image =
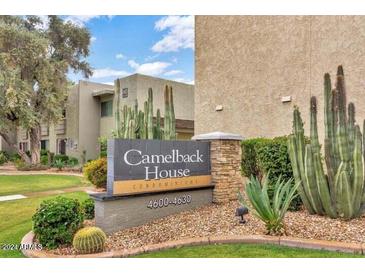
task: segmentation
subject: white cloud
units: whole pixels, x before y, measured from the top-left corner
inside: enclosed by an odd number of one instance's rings
[[[152,51],[157,52],[176,52],[182,49],[190,48],[194,49],[194,16],[166,16],[161,19],[155,23],[155,30],[160,31],[168,30],[168,33],[159,41],[152,46]]]
[[[110,85],[114,85],[114,82],[103,82],[102,84]]]
[[[176,79],[172,79],[173,81],[180,82],[192,85],[194,85],[194,82],[196,81],[192,80],[191,80],[183,78],[174,78]]]
[[[160,54],[158,53],[156,54],[147,56],[144,60],[146,61],[144,62],[149,62],[157,58],[157,56],[158,58]]]
[[[68,16],[61,16],[61,18],[63,18],[65,22],[70,22],[80,27],[84,27],[85,24],[92,19],[102,17],[99,15],[72,15]],[[47,29],[49,25],[49,20],[48,15],[36,15],[41,18],[42,23],[36,27],[39,29]],[[114,16],[107,16],[110,20]]]
[[[103,68],[101,69],[95,69],[93,72],[92,78],[97,78],[114,77],[120,77],[128,75],[129,73],[125,71],[121,70],[117,70],[109,68]]]
[[[136,73],[138,73],[155,76],[164,73],[164,72],[168,66],[169,67],[171,64],[166,62],[155,62],[149,63],[139,64],[133,60],[129,60],[128,63],[129,66],[134,69]]]
[[[49,20],[48,15],[37,15],[40,19],[41,20],[41,24],[36,26],[37,29],[41,29],[44,30],[48,28],[49,24]]]
[[[92,42],[94,42],[98,39],[94,36],[92,36],[90,40]]]
[[[115,55],[115,58],[118,59],[123,59],[126,57],[121,53],[119,53]]]
[[[180,70],[170,70],[172,71],[168,71],[163,74],[166,76],[170,76],[180,74],[184,72]]]
[[[70,22],[80,27],[82,27],[89,21],[95,18],[99,18],[101,16],[99,15],[69,15],[71,16],[67,16],[64,20],[67,22]]]

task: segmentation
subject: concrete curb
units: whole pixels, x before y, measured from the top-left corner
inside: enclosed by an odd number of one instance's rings
[[[289,237],[270,236],[262,235],[230,235],[228,236],[216,236],[196,238],[192,238],[155,244],[131,249],[111,251],[93,254],[79,255],[57,255],[45,250],[23,249],[22,250],[23,255],[30,258],[122,258],[134,256],[139,254],[187,246],[202,245],[227,244],[239,243],[252,244],[270,244],[308,249],[335,251],[358,254],[365,254],[365,243],[347,243],[335,241],[304,239]],[[23,246],[32,246],[34,243],[34,233],[31,231],[23,237],[21,244]]]

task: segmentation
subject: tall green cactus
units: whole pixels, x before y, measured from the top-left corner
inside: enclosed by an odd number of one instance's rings
[[[172,88],[170,85],[169,94],[169,101],[170,113],[170,117],[171,121],[169,122],[171,123],[170,128],[170,133],[171,139],[176,139],[176,121],[174,109],[173,97],[173,93]]]
[[[170,140],[171,136],[171,131],[170,127],[172,123],[171,124],[170,109],[171,111],[170,104],[169,87],[167,86],[165,87],[164,96],[165,107],[164,118],[164,139],[166,140]]]
[[[161,126],[161,113],[159,109],[157,109],[156,117],[154,117],[153,104],[153,92],[150,87],[148,91],[148,98],[143,105],[143,110],[139,110],[138,106],[138,102],[136,99],[133,108],[125,105],[123,107],[121,116],[120,103],[120,84],[118,80],[115,81],[117,96],[116,129],[114,132],[115,137],[127,139],[159,139],[172,140],[176,139],[176,124],[173,101],[173,96],[172,87],[166,86],[164,94],[165,107],[164,126]],[[122,116],[122,119],[119,117]]]
[[[299,110],[296,106],[293,114],[293,132],[288,141],[288,149],[294,176],[296,182],[300,182],[298,192],[305,206],[310,214],[326,215],[332,218],[340,218],[351,219],[360,215],[365,204],[364,183],[364,165],[365,149],[363,145],[365,138],[360,132],[360,128],[355,121],[355,107],[353,103],[348,103],[348,118],[346,111],[346,94],[343,69],[341,65],[338,68],[335,89],[331,89],[330,75],[326,73],[324,77],[324,124],[325,128],[324,151],[327,176],[324,172],[318,135],[317,120],[317,105],[316,98],[312,97],[310,103],[310,144],[305,144],[303,124]],[[365,120],[363,126],[363,134],[365,131]]]
[[[153,139],[153,93],[152,88],[149,88],[148,93],[148,105],[147,122],[147,128],[148,130],[147,139]]]

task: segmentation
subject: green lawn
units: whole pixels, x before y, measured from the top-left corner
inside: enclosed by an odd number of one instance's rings
[[[364,256],[344,253],[326,251],[292,248],[282,246],[270,245],[242,244],[221,244],[219,245],[208,245],[177,248],[151,253],[142,254],[135,257],[144,258],[364,258]]]
[[[365,257],[359,255],[322,251],[293,248],[271,245],[222,244],[224,245],[216,245],[196,246],[173,249],[152,253],[143,254],[136,257],[161,258],[256,258],[258,257],[281,258],[301,257],[306,258],[314,257],[327,258]],[[58,195],[43,197],[35,197],[18,200],[0,202],[0,247],[4,244],[18,244],[24,235],[32,229],[32,223],[31,218],[41,201]],[[74,176],[56,175],[22,175],[18,176],[0,176],[0,195],[20,194],[30,192],[35,192],[59,189],[77,186],[85,184],[82,178]],[[0,249],[0,258],[15,257],[23,257],[21,252],[16,250],[10,251]],[[88,198],[88,194],[81,192],[62,194],[62,196],[76,198],[82,201]]]
[[[31,218],[37,208],[42,200],[52,198],[56,196],[41,197],[29,198],[25,199],[2,202],[0,202],[0,246],[5,243],[15,244],[20,243],[22,237],[32,229],[32,223]],[[15,257],[24,257],[20,251],[5,251],[0,248],[0,258]],[[83,192],[75,192],[61,195],[67,197],[76,198],[82,201],[90,196]],[[70,177],[68,176],[61,176],[64,177]]]
[[[86,180],[81,177],[76,176],[60,175],[0,175],[0,196],[16,194],[22,194],[32,192],[36,192],[52,190],[61,189],[80,186],[86,186]]]

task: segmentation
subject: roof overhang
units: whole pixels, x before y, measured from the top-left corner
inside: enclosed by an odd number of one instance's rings
[[[101,90],[93,91],[92,94],[93,97],[97,97],[109,95],[114,95],[114,90],[108,89],[105,89]]]

